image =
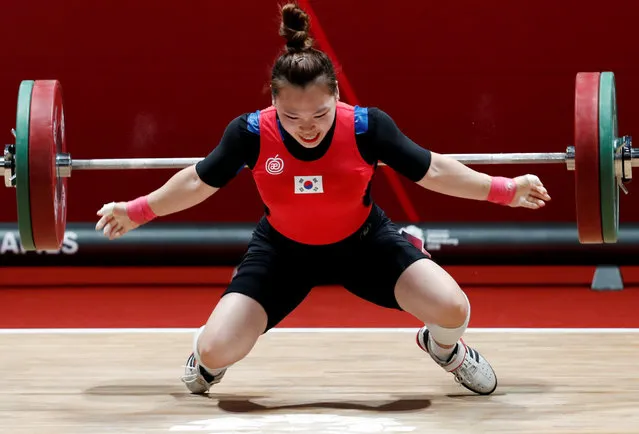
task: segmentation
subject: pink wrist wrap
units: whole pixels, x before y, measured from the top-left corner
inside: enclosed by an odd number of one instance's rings
[[[128,215],[131,220],[132,221],[138,224],[143,224],[148,222],[152,220],[157,217],[156,215],[149,206],[147,196],[142,196],[134,200],[127,202],[126,206]]]
[[[490,202],[502,205],[509,205],[513,200],[516,193],[516,186],[514,180],[510,178],[500,177],[492,177],[491,186],[487,199]]]

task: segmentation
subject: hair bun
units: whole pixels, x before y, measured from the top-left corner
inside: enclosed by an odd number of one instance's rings
[[[281,10],[282,20],[280,26],[279,34],[287,40],[286,47],[289,52],[296,52],[303,51],[312,47],[314,41],[309,37],[310,20],[308,15],[300,8],[296,4],[290,3],[283,6]]]

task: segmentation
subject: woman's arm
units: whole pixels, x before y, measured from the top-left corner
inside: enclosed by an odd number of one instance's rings
[[[232,120],[227,126],[219,144],[203,159],[196,164],[181,170],[168,179],[162,186],[145,196],[148,206],[156,216],[163,216],[179,212],[197,205],[204,201],[233,179],[246,163],[255,159],[258,148],[254,145],[259,142],[259,136],[248,132],[246,122],[247,116],[243,115]]]
[[[166,183],[156,190],[148,194],[147,198],[149,206],[155,215],[162,216],[182,211],[197,205],[205,200],[220,189],[211,186],[203,182],[197,172],[194,164],[181,170],[172,176]]]
[[[474,170],[452,158],[437,153],[431,152],[431,164],[425,175],[416,183],[425,188],[443,194],[471,200],[488,201],[499,204],[514,207],[523,207],[531,209],[538,209],[545,206],[545,201],[551,200],[545,188],[537,176],[528,174],[513,178],[495,177]]]
[[[480,200],[487,200],[490,189],[492,178],[491,176],[474,170],[454,159],[431,151],[431,163],[428,170],[422,179],[417,182],[417,184],[429,190],[448,195],[467,199]]]
[[[491,176],[474,170],[456,160],[421,147],[401,132],[390,116],[378,109],[369,110],[371,128],[368,133],[370,138],[365,147],[376,158],[424,188],[443,194],[467,199],[492,202],[513,207],[523,207],[534,209],[542,208],[550,198],[545,188],[537,176],[528,174],[511,179],[509,178]]]
[[[100,218],[96,225],[96,230],[100,230],[110,239],[118,238],[129,231],[158,217],[179,212],[197,205],[215,193],[237,175],[247,162],[253,162],[259,149],[259,136],[248,132],[246,126],[246,115],[237,118],[228,125],[219,145],[215,148],[202,160],[196,164],[185,168],[174,174],[160,187],[148,194],[126,202],[112,202],[104,205],[97,213]]]

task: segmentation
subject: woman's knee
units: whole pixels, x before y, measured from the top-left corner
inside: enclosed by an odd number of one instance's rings
[[[196,338],[195,346],[199,357],[199,363],[208,368],[215,369],[228,366],[242,359],[248,355],[265,329],[267,321],[267,316],[261,305],[254,300],[242,294],[230,293],[223,297],[214,310],[205,326],[200,330],[200,334]]]
[[[468,298],[456,282],[446,271],[430,260],[416,262],[406,269],[398,281],[395,291],[396,297],[400,307],[426,323],[437,324],[447,327],[458,327],[467,322],[470,315],[470,306]]]
[[[450,302],[442,307],[442,314],[448,323],[451,323],[456,326],[468,321],[470,314],[470,304],[468,299],[464,292],[458,286],[452,290],[454,293],[451,298]]]
[[[437,324],[446,327],[458,327],[468,323],[470,315],[470,304],[464,292],[457,286],[448,288],[450,293],[448,297],[443,297],[434,307],[430,321],[425,321],[428,323]]]
[[[220,330],[204,330],[197,341],[197,348],[201,364],[207,368],[216,369],[232,365],[247,356],[255,344],[259,336],[245,332],[241,330],[234,330],[227,327]]]

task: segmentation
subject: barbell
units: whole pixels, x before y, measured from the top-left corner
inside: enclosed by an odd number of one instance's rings
[[[12,131],[16,142],[6,145],[0,171],[7,187],[15,187],[20,238],[25,250],[56,250],[61,247],[66,226],[67,180],[74,170],[168,169],[180,169],[197,163],[203,158],[150,158],[73,160],[67,151],[62,89],[58,80],[23,80],[18,91],[16,125]],[[465,164],[565,164],[567,170],[575,172],[576,217],[579,241],[583,243],[613,243],[617,241],[619,217],[619,189],[628,194],[625,185],[632,179],[632,167],[639,165],[639,150],[633,150],[631,136],[618,137],[615,80],[613,72],[579,72],[575,81],[574,128],[574,145],[568,146],[564,152],[473,154],[444,154]]]

